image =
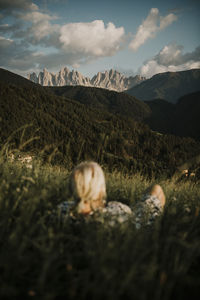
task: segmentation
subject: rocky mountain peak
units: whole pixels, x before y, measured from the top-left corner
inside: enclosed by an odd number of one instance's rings
[[[67,67],[63,67],[57,74],[50,73],[45,67],[42,73],[41,71],[38,76],[34,72],[27,75],[27,78],[32,81],[40,84],[44,86],[61,86],[70,85],[74,86],[79,85],[85,86],[98,87],[116,91],[120,92],[129,89],[134,86],[145,80],[145,78],[138,75],[134,77],[127,77],[119,72],[113,69],[104,71],[105,72],[99,72],[95,75],[94,75],[92,79],[85,77],[79,72],[75,70],[70,71]]]
[[[62,69],[61,67],[61,71],[67,73],[71,72],[70,71],[67,67],[63,67]]]

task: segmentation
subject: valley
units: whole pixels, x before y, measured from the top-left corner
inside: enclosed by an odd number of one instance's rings
[[[144,102],[124,93],[119,93],[99,88],[75,86],[53,87],[44,87],[5,70],[1,69],[0,78],[0,89],[1,144],[5,143],[8,138],[19,128],[31,124],[23,134],[23,139],[28,139],[37,133],[38,139],[27,145],[25,150],[42,151],[46,149],[47,154],[54,153],[54,163],[63,164],[68,168],[82,160],[94,160],[106,165],[109,170],[122,170],[129,173],[138,172],[151,177],[156,177],[161,175],[172,176],[179,166],[189,159],[199,154],[200,150],[198,116],[194,114],[192,108],[190,118],[190,95],[186,96],[175,105],[167,102],[156,100],[149,102]],[[19,146],[23,130],[13,135],[12,143]],[[192,107],[199,106],[198,93],[192,96]],[[185,122],[190,122],[187,128]],[[156,133],[161,131],[161,135]]]

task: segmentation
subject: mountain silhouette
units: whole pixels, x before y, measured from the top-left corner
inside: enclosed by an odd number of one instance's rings
[[[173,103],[177,103],[178,99],[183,96],[187,94],[195,92],[200,90],[200,69],[195,69],[191,70],[177,72],[168,72],[155,75],[151,78],[128,90],[127,93],[134,96],[139,99],[145,101],[156,99],[163,99],[169,102]]]

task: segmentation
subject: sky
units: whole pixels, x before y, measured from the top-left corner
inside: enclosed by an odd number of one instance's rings
[[[149,78],[158,73],[170,71],[180,71],[195,68],[200,68],[200,0],[170,0],[166,1],[130,0],[28,0],[0,0],[0,67],[24,76],[32,72],[40,73],[45,67],[49,71],[54,73],[59,71],[62,67],[66,67],[77,70],[85,76],[92,77],[98,72],[102,72],[106,70],[115,69],[128,76],[138,74]]]

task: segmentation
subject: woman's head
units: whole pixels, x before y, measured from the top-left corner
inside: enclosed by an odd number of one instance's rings
[[[103,171],[101,167],[97,163],[93,162],[83,162],[76,167],[73,171],[70,178],[70,182],[73,194],[77,203],[76,209],[78,213],[87,214],[95,210],[104,206],[106,197],[106,190],[105,179]]]

